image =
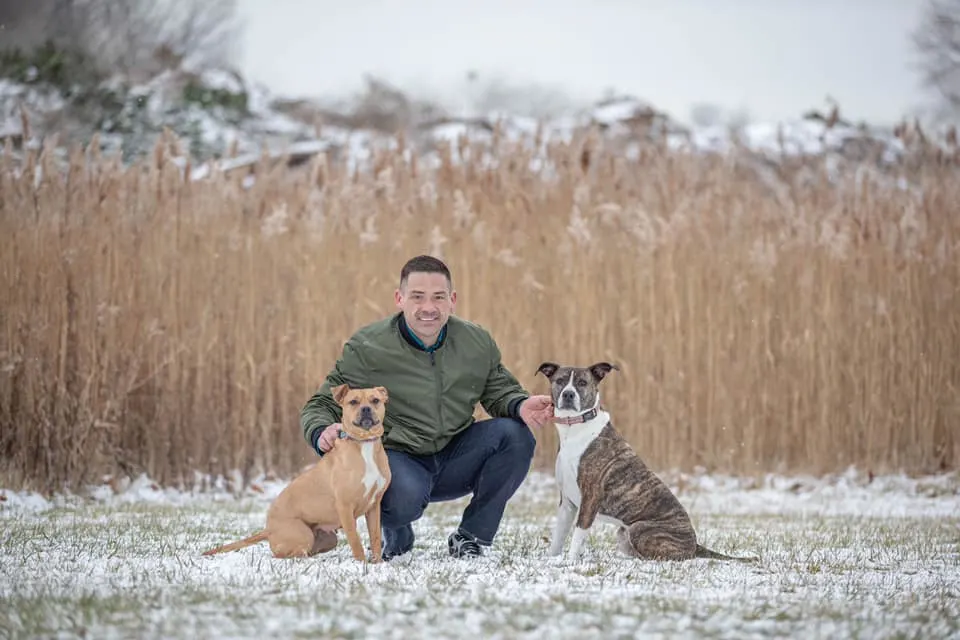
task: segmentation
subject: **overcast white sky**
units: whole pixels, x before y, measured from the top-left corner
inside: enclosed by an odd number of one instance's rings
[[[279,93],[317,96],[344,95],[360,88],[363,73],[376,74],[414,92],[429,92],[455,102],[468,70],[475,69],[482,78],[502,78],[513,84],[531,82],[558,88],[579,100],[598,99],[607,88],[636,95],[685,121],[694,102],[710,101],[729,109],[745,108],[758,119],[789,119],[812,107],[824,107],[827,94],[837,99],[847,117],[877,122],[895,120],[922,102],[908,36],[919,17],[923,0],[547,0],[240,0],[245,27],[243,66],[248,75]]]

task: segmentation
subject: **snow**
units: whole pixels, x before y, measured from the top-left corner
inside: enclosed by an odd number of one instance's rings
[[[64,104],[62,97],[54,91],[41,88],[32,87],[0,78],[0,142],[7,137],[23,135],[23,127],[21,107],[26,105],[28,114],[39,111],[44,113],[56,111],[62,108]]]
[[[844,169],[866,167],[885,173],[884,183],[895,189],[911,188],[895,167],[909,151],[891,130],[853,126],[839,122],[831,127],[818,120],[799,118],[781,122],[755,122],[734,131],[718,126],[684,128],[648,102],[632,96],[619,96],[580,110],[541,121],[500,110],[467,114],[416,127],[408,133],[408,145],[420,151],[422,168],[439,166],[438,143],[457,145],[463,137],[476,147],[467,157],[481,158],[487,166],[495,166],[501,153],[492,147],[497,139],[490,131],[497,125],[500,142],[530,149],[530,166],[548,179],[554,169],[547,156],[548,144],[574,142],[593,126],[600,125],[601,144],[628,158],[639,158],[643,146],[661,138],[669,149],[694,154],[746,152],[753,155],[754,164],[775,163],[790,157],[823,155],[831,165],[829,175],[837,184]],[[153,144],[145,137],[155,135],[165,125],[190,143],[182,146],[193,155],[191,179],[204,179],[213,174],[213,166],[219,162],[222,171],[247,166],[251,157],[260,155],[264,148],[271,157],[280,157],[291,144],[311,144],[317,153],[337,154],[351,170],[368,168],[374,146],[392,146],[394,137],[371,129],[321,125],[285,112],[262,85],[248,84],[232,72],[214,69],[194,72],[166,71],[139,85],[126,89],[122,78],[111,79],[102,86],[127,95],[128,107],[118,116],[122,121],[113,124],[137,133],[103,132],[100,139],[106,153],[122,146],[147,153]],[[61,122],[62,118],[44,118],[66,107],[63,97],[50,90],[0,79],[0,139],[23,134],[19,105],[24,104],[34,124],[31,140],[24,141],[27,147],[39,148],[39,138],[52,132],[38,131],[40,122]],[[190,77],[208,88],[247,93],[247,113],[240,115],[218,107],[204,109],[198,105],[178,103],[183,84]],[[218,160],[234,142],[243,159]],[[928,137],[950,154],[952,150],[935,135]],[[308,100],[300,100],[307,112],[321,104]],[[653,126],[648,131],[635,121],[649,119]],[[188,160],[185,155],[173,161],[183,168]],[[460,154],[453,153],[452,162],[460,162]],[[59,154],[61,163],[66,157],[65,151]]]
[[[587,556],[580,564],[545,557],[557,495],[553,475],[532,472],[508,506],[494,547],[481,559],[470,561],[448,558],[445,537],[456,525],[469,498],[431,505],[415,526],[418,541],[413,553],[386,564],[364,566],[352,560],[345,540],[330,554],[307,560],[274,560],[265,543],[232,553],[203,558],[200,551],[259,530],[270,502],[286,483],[257,477],[244,491],[233,491],[237,479],[196,479],[195,486],[178,490],[160,487],[145,477],[88,489],[83,495],[41,496],[31,492],[0,491],[0,597],[11,606],[0,612],[0,629],[28,636],[89,637],[298,637],[454,638],[464,634],[489,638],[732,637],[960,637],[960,474],[915,478],[895,475],[874,477],[852,471],[824,478],[769,475],[754,477],[667,473],[663,476],[689,510],[704,544],[720,551],[762,557],[758,565],[698,560],[680,563],[643,562],[621,558],[613,552],[613,528],[602,524],[593,531]]]
[[[591,119],[600,124],[611,125],[640,116],[647,114],[657,114],[656,109],[648,103],[629,97],[623,97],[605,101],[593,109],[591,113]]]

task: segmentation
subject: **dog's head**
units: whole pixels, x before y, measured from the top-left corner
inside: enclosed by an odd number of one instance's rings
[[[611,370],[620,370],[616,365],[605,362],[599,362],[587,367],[562,366],[551,362],[543,362],[536,371],[542,374],[549,380],[551,387],[551,395],[557,416],[572,416],[586,412],[599,404],[599,384]]]
[[[379,436],[383,434],[383,422],[388,395],[387,389],[381,386],[369,388],[351,389],[346,383],[331,389],[334,400],[342,407],[342,416],[341,423],[348,434],[361,439]]]

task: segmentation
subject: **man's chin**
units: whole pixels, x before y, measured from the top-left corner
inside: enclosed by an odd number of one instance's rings
[[[412,328],[415,334],[424,342],[430,344],[438,338],[442,324],[440,321],[437,321],[429,323],[419,322],[415,325]]]

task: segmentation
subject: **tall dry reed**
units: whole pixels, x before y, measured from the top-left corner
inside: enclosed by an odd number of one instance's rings
[[[552,176],[533,170],[529,152],[503,142],[491,152],[496,169],[481,159],[482,150],[464,145],[447,150],[434,169],[421,157],[379,151],[374,171],[359,172],[321,158],[298,171],[258,165],[252,188],[232,173],[190,183],[167,159],[167,141],[146,161],[123,170],[114,160],[76,149],[66,173],[54,167],[48,150],[17,171],[8,154],[0,168],[0,430],[3,483],[55,488],[99,481],[104,474],[147,474],[163,484],[192,484],[195,473],[290,474],[312,458],[298,426],[298,411],[332,365],[344,340],[360,325],[393,312],[392,295],[402,262],[425,251],[448,260],[460,293],[457,313],[489,328],[500,343],[505,363],[535,393],[547,390],[535,371],[541,360],[586,364],[604,358],[622,366],[602,386],[616,424],[653,468],[692,468],[749,474],[765,471],[831,472],[852,465],[878,471],[929,472],[956,467],[960,459],[960,262],[958,258],[960,188],[952,169],[930,164],[911,171],[916,189],[897,189],[859,173],[830,186],[824,163],[813,163],[778,182],[760,179],[735,158],[700,159],[656,148],[632,157],[579,136],[571,144],[551,146]],[[539,432],[538,465],[550,464],[557,443],[552,427]]]

